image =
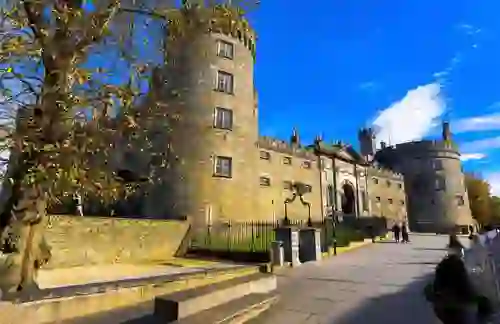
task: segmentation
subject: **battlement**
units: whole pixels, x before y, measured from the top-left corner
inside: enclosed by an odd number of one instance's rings
[[[169,38],[175,39],[186,34],[186,30],[190,28],[198,28],[209,33],[220,33],[231,37],[239,41],[251,52],[254,59],[256,55],[256,33],[251,27],[248,21],[243,17],[243,13],[239,9],[225,5],[217,5],[209,8],[202,7],[184,8],[174,11],[169,15],[168,32]]]
[[[375,133],[373,129],[374,128],[369,127],[367,128],[361,128],[358,132],[358,136],[366,137],[374,139],[375,137]]]
[[[307,147],[300,145],[298,147],[293,145],[286,141],[266,136],[260,136],[258,142],[258,148],[265,149],[281,153],[287,154],[298,157],[311,160],[316,160],[317,158],[313,151],[309,150]]]
[[[419,151],[443,151],[450,152],[459,153],[458,147],[455,143],[451,141],[435,140],[423,140],[419,141],[397,144],[394,148],[394,145],[392,148],[397,150],[418,152]],[[391,147],[386,148],[390,149]]]
[[[389,178],[402,181],[404,180],[404,178],[403,174],[395,172],[387,168],[376,166],[372,166],[368,168],[368,175],[378,177]]]

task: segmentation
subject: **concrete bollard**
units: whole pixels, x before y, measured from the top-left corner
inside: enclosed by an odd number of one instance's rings
[[[271,244],[270,254],[271,258],[271,265],[274,267],[280,267],[284,266],[284,258],[285,260],[284,251],[284,243],[281,241],[272,241]]]

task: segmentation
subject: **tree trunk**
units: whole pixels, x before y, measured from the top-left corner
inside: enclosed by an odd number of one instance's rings
[[[2,247],[3,255],[0,261],[0,289],[4,294],[18,292],[29,293],[38,287],[35,280],[37,270],[50,259],[50,249],[43,236],[46,225],[48,220],[46,216],[46,198],[45,194],[33,187],[23,187],[21,182],[24,176],[23,167],[25,163],[10,166],[16,170],[12,174],[13,183],[7,189],[11,194],[5,205],[1,216],[2,224]]]

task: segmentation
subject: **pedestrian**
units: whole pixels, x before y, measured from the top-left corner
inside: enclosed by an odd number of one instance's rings
[[[408,230],[406,224],[403,224],[401,228],[402,242],[403,243],[409,243],[409,235]]]
[[[459,240],[456,234],[452,233],[454,234],[450,234],[449,238],[448,249],[448,254],[453,254],[462,257],[464,256],[464,247],[460,241]]]
[[[461,324],[484,323],[492,313],[492,309],[490,301],[485,297],[478,294],[474,288],[467,273],[464,262],[460,256],[456,254],[449,254],[437,265],[433,282],[429,283],[425,288],[425,294],[426,298],[432,305],[435,314],[443,324]]]
[[[77,213],[79,216],[83,216],[83,212],[82,199],[80,194],[78,193],[77,192],[74,196],[74,201],[75,199]]]
[[[474,227],[471,225],[468,226],[469,234],[469,240],[473,240],[474,234]]]
[[[396,243],[399,243],[400,237],[400,228],[398,224],[396,223],[395,223],[392,228],[393,236],[394,234],[394,239]]]

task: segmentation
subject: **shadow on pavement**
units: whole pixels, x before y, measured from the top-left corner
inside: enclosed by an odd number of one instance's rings
[[[425,284],[430,281],[433,275],[427,275],[406,286],[400,290],[393,293],[386,294],[369,299],[340,318],[332,319],[329,324],[371,324],[375,323],[392,324],[440,324],[440,322],[434,315],[430,304],[425,300],[423,292]]]
[[[423,251],[447,251],[447,248],[419,248],[415,247],[414,250]]]
[[[439,262],[434,261],[430,262],[401,262],[396,264],[403,265],[429,265],[436,266],[440,263]]]

